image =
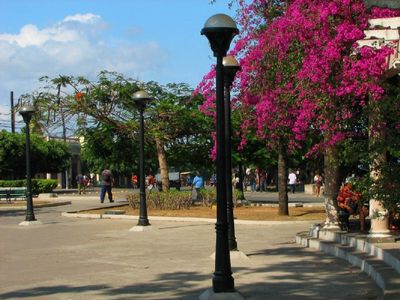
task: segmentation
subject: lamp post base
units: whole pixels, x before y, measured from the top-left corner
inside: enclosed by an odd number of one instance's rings
[[[199,297],[200,300],[244,300],[245,298],[238,292],[232,292],[216,293],[212,290],[214,289],[208,289],[202,293]]]
[[[129,230],[129,231],[140,232],[148,231],[152,229],[152,228],[153,227],[149,226],[150,224],[148,225],[147,226],[137,225],[135,226],[130,229]]]
[[[24,221],[18,224],[21,226],[29,226],[38,225],[42,225],[43,223],[37,220],[32,220],[34,221]]]
[[[230,258],[233,259],[238,259],[249,260],[249,258],[244,252],[237,250],[230,250]],[[210,255],[210,258],[215,259],[215,252]]]

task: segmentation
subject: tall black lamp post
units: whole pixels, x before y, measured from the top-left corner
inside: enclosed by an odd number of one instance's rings
[[[224,121],[225,117],[224,100],[224,76],[222,60],[226,55],[233,37],[239,33],[235,23],[232,18],[224,14],[216,14],[207,20],[200,34],[207,36],[214,55],[217,59],[216,70],[216,134],[217,156],[216,160],[217,182],[217,210],[216,233],[215,270],[212,282],[213,284],[213,291],[217,293],[234,291],[234,281],[232,275],[228,239],[227,212],[227,176],[225,156],[225,128]]]
[[[32,117],[35,112],[35,108],[30,105],[24,105],[19,112],[23,118],[26,125],[26,153],[26,175],[27,179],[26,186],[26,197],[27,203],[26,216],[25,221],[29,222],[36,221],[35,215],[34,214],[32,197],[31,180],[30,154],[30,130],[29,125]]]
[[[232,182],[230,179],[232,178],[232,162],[231,139],[231,113],[230,94],[230,90],[236,74],[240,67],[237,61],[233,56],[230,55],[223,58],[224,84],[224,104],[225,116],[224,120],[225,124],[225,154],[227,177],[226,185],[227,198],[228,238],[229,250],[233,251],[238,249],[235,234],[234,222],[233,207]]]
[[[139,132],[140,130],[139,161],[139,178],[140,200],[140,213],[138,223],[139,226],[146,226],[150,225],[147,214],[146,196],[145,189],[145,183],[144,160],[144,116],[143,116],[145,108],[148,102],[152,101],[151,100],[146,91],[141,90],[133,93],[133,99],[139,111],[140,115],[140,125]]]

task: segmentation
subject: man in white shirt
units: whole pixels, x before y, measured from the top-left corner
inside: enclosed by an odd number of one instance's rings
[[[297,177],[295,173],[293,172],[295,171],[290,171],[288,178],[289,180],[289,185],[291,190],[293,194],[295,193],[296,183],[297,181]]]

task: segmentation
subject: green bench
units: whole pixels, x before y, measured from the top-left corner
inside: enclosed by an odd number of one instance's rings
[[[4,199],[8,202],[10,202],[12,200],[16,200],[20,199],[21,200],[25,200],[26,198],[26,187],[8,187],[6,188],[0,188],[0,200]]]

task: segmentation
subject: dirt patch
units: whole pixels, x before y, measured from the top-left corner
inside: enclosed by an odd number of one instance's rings
[[[325,220],[325,210],[321,207],[289,207],[289,216],[278,216],[278,207],[259,207],[247,206],[245,207],[239,207],[234,209],[234,218],[242,220],[265,220],[278,221],[293,220],[297,221],[306,220]],[[216,218],[216,209],[207,207],[191,207],[193,208],[182,210],[164,210],[148,209],[148,213],[149,217],[154,216],[185,217]],[[126,215],[139,215],[139,210],[134,210],[127,205],[125,206],[121,206],[114,209],[124,210]],[[85,211],[85,213],[103,214],[106,211],[113,210],[110,208],[103,208],[105,209],[100,209]]]

